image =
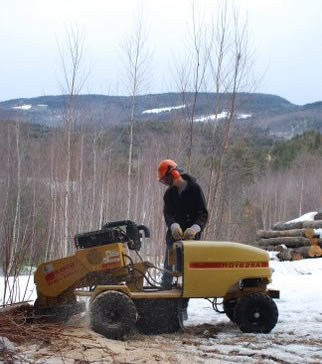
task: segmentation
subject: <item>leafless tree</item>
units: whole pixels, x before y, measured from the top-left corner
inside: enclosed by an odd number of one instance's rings
[[[77,95],[79,95],[87,80],[89,75],[88,71],[84,70],[84,35],[77,26],[66,27],[65,39],[65,43],[58,44],[60,58],[62,78],[61,81],[61,88],[63,92],[67,97],[66,107],[64,116],[66,135],[66,161],[65,180],[64,203],[64,237],[63,241],[64,247],[64,254],[67,255],[69,251],[69,247],[68,242],[70,237],[69,228],[70,224],[69,217],[69,209],[71,189],[71,142],[73,127],[76,118],[75,111],[75,99]]]
[[[215,232],[217,212],[219,207],[219,198],[222,182],[224,163],[225,158],[229,145],[232,123],[235,115],[237,103],[237,96],[247,68],[248,56],[248,44],[247,23],[241,25],[238,11],[233,11],[233,15],[232,30],[227,20],[227,9],[223,8],[221,13],[217,36],[218,42],[217,52],[212,64],[217,64],[216,71],[214,75],[216,90],[220,90],[220,83],[223,84],[222,88],[227,96],[229,96],[229,102],[226,106],[227,110],[227,115],[223,123],[220,147],[216,146],[217,143],[216,132],[217,125],[214,126],[212,154],[210,170],[210,177],[207,197],[210,215],[210,220],[212,223],[207,225],[206,234],[207,238],[209,231],[211,225]],[[218,100],[215,101],[215,110],[217,114],[219,110]],[[215,162],[217,164],[215,179],[214,174]],[[215,123],[218,121],[216,116]],[[216,98],[220,96],[217,93]],[[226,67],[222,67],[225,63]]]
[[[125,72],[127,89],[131,98],[131,106],[129,122],[129,142],[128,165],[128,171],[127,175],[128,189],[127,210],[126,214],[127,220],[130,216],[132,195],[132,183],[131,183],[133,155],[133,136],[135,123],[136,103],[136,99],[138,95],[143,89],[148,79],[151,58],[151,54],[149,51],[147,41],[148,41],[147,32],[144,26],[142,9],[140,9],[137,15],[135,24],[131,30],[130,36],[123,46],[122,48],[126,59],[126,68]]]
[[[184,60],[176,60],[176,69],[177,75],[176,80],[177,86],[182,94],[182,103],[185,107],[185,110],[183,114],[189,125],[187,153],[187,163],[186,161],[187,172],[189,173],[191,169],[193,148],[193,142],[196,108],[199,94],[202,88],[207,89],[206,79],[212,48],[212,38],[211,29],[206,26],[202,15],[198,11],[196,7],[196,2],[192,0],[191,7],[191,24],[188,30],[188,35],[185,55],[184,56]],[[192,92],[192,100],[186,96]],[[182,137],[182,132],[178,134]],[[182,128],[180,124],[178,128]]]
[[[192,56],[191,58],[192,62],[191,67],[193,99],[192,101],[190,117],[190,126],[187,169],[190,174],[193,145],[193,131],[197,101],[200,90],[204,85],[212,48],[212,43],[209,39],[213,38],[208,34],[209,30],[207,27],[202,26],[203,20],[201,19],[197,20],[197,13],[195,7],[195,1],[193,1],[192,6]]]

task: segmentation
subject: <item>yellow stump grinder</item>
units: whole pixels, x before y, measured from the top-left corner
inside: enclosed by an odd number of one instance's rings
[[[66,321],[71,315],[87,309],[90,317],[90,325],[93,330],[111,339],[121,339],[135,329],[146,334],[157,334],[178,331],[183,328],[183,313],[190,298],[204,298],[210,301],[215,311],[225,313],[231,321],[235,322],[242,332],[269,333],[274,327],[278,318],[278,310],[272,298],[279,298],[279,292],[266,288],[271,281],[272,270],[269,266],[269,258],[268,253],[260,249],[243,244],[223,241],[179,241],[174,244],[169,256],[174,282],[171,289],[163,289],[154,279],[150,270],[157,268],[152,264],[142,260],[138,252],[141,247],[143,234],[147,239],[150,235],[148,228],[128,220],[107,223],[101,230],[75,235],[76,251],[74,255],[40,264],[35,273],[34,277],[37,290],[37,297],[34,308],[36,314]],[[130,255],[129,250],[136,252],[139,258],[139,262],[134,262]],[[88,305],[79,297],[88,296]]]

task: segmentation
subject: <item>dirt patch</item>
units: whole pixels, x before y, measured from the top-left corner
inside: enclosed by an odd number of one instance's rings
[[[133,363],[160,363],[164,364],[191,363],[203,363],[207,362],[206,358],[209,354],[199,350],[201,344],[200,339],[206,339],[210,337],[214,337],[219,329],[209,325],[200,325],[193,327],[189,327],[183,332],[173,334],[153,335],[148,336],[142,334],[136,333],[127,338],[123,341],[111,340],[104,337],[92,331],[88,326],[87,316],[80,319],[71,321],[64,329],[59,336],[53,337],[50,341],[42,342],[24,343],[17,347],[19,355],[23,356],[27,362],[31,362],[36,364],[45,363],[83,364],[96,363],[114,363],[118,364]],[[221,362],[212,360],[211,363]]]
[[[273,363],[290,364],[296,362],[303,362],[303,351],[307,357],[307,363],[322,363],[322,341],[318,338],[297,335],[293,332],[279,332],[268,334],[244,334],[231,322],[218,322],[214,324],[205,324],[186,326],[185,331],[174,334],[152,335],[134,334],[122,341],[110,340],[90,330],[86,316],[76,318],[67,325],[63,326],[62,330],[49,341],[36,340],[16,346],[16,358],[23,358],[23,361],[18,361],[14,363],[53,364],[98,364],[109,363],[120,364],[133,363],[137,364],[144,363],[180,364],[187,363],[205,363],[209,364],[246,362],[250,364],[269,364]]]

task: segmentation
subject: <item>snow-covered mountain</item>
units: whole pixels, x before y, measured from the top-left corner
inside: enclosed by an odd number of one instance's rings
[[[312,129],[322,131],[322,102],[301,106],[293,104],[281,97],[267,94],[241,93],[237,97],[236,111],[234,117],[235,122],[249,125],[267,131],[272,135],[288,138],[307,130]],[[18,120],[52,126],[58,126],[63,120],[64,112],[68,98],[62,95],[56,96],[43,96],[29,99],[23,98],[0,102],[0,120]],[[166,121],[181,118],[190,119],[194,95],[190,93],[163,93],[165,94],[143,95],[136,97],[135,117],[137,121]],[[79,95],[74,98],[74,109],[78,111],[83,120],[101,125],[108,125],[128,122],[131,110],[132,97],[120,96],[92,95]],[[217,99],[219,107],[216,115],[215,111],[216,93],[199,93],[195,109],[194,122],[208,122],[219,121],[229,116],[231,94],[220,94]]]

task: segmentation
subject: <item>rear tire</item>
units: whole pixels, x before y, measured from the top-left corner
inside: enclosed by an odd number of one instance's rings
[[[80,313],[86,311],[85,302],[80,302],[75,300],[75,302],[66,304],[57,304],[57,305],[41,307],[39,303],[39,299],[37,298],[34,303],[33,316],[33,322],[41,322],[52,323],[65,322],[69,320],[72,316]]]
[[[223,308],[226,315],[232,322],[235,322],[235,308],[237,300],[238,299],[233,298],[231,299],[227,299],[223,301]]]
[[[183,325],[182,324],[180,316],[182,310],[182,306],[186,305],[186,300],[176,299],[136,299],[135,302],[139,316],[137,327],[140,332],[144,334],[154,334],[173,333],[179,331]]]
[[[136,308],[132,300],[124,293],[110,290],[102,293],[97,296],[92,303],[90,309],[90,316],[91,326],[94,331],[101,334],[110,339],[122,339],[134,329],[137,316]]]
[[[246,295],[239,298],[236,304],[235,311],[235,320],[241,331],[247,333],[269,333],[275,326],[277,322],[278,318],[278,312],[277,307],[275,303],[272,298],[265,294],[259,293],[252,293]]]

